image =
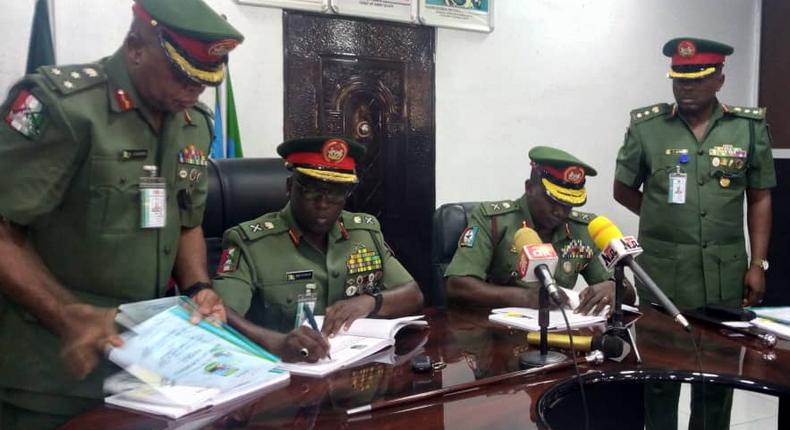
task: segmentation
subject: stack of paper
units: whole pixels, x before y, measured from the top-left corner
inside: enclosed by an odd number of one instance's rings
[[[790,339],[790,307],[753,307],[749,310],[753,310],[758,317],[750,321],[752,325],[775,334],[785,339]]]
[[[490,321],[516,328],[531,331],[535,331],[540,330],[538,315],[539,311],[537,309],[527,308],[510,307],[506,308],[493,309],[489,317]],[[570,310],[565,310],[566,315],[571,329],[601,324],[606,322],[606,316],[577,314]],[[551,310],[549,313],[549,319],[548,330],[567,330],[566,323],[560,310]]]
[[[193,325],[189,320],[195,306],[188,298],[176,298],[177,304],[167,307],[166,299],[120,307],[120,320],[132,328],[123,334],[124,346],[110,350],[109,359],[140,381],[135,387],[134,380],[123,375],[110,378],[104,386],[109,391],[118,393],[105,398],[106,403],[175,418],[205,407],[216,405],[247,394],[283,384],[290,378],[288,372],[278,369],[279,359],[223,323],[205,320]],[[156,314],[145,319],[147,313]]]

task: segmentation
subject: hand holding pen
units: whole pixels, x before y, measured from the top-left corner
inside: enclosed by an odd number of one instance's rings
[[[307,303],[302,303],[303,308],[302,309],[305,316],[312,329],[317,333],[323,337],[319,329],[312,311],[310,307]],[[309,350],[304,347],[300,349],[301,355],[306,358],[309,356]],[[331,356],[327,350],[326,356],[331,360]]]

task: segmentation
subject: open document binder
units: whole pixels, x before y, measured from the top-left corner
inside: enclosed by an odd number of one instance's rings
[[[226,324],[205,319],[196,324],[189,322],[196,305],[189,299],[182,296],[120,305],[116,322],[130,329],[122,334],[124,345],[109,352],[109,359],[126,370],[105,380],[105,390],[113,394],[105,398],[105,403],[153,414],[176,418],[207,407],[221,404],[248,394],[274,388],[286,384],[290,376],[286,370],[279,369],[280,359],[251,341]]]

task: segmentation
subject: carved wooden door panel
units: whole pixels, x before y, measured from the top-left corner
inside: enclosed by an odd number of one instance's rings
[[[427,286],[430,281],[431,219],[435,204],[434,58],[434,32],[432,28],[361,19],[285,11],[284,17],[285,77],[285,112],[284,133],[286,139],[314,135],[336,135],[352,137],[367,147],[367,152],[360,166],[361,182],[349,200],[347,210],[373,213],[381,221],[385,237],[397,256],[422,286]]]

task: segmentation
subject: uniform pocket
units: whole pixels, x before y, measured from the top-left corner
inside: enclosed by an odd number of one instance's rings
[[[677,156],[661,156],[658,161],[651,166],[650,181],[649,179],[651,192],[658,192],[662,194],[667,194],[669,189],[669,174],[676,171],[676,167],[678,164],[678,160]]]
[[[294,329],[298,295],[304,293],[304,282],[289,282],[287,283],[271,284],[258,289],[262,299],[263,305],[262,316],[265,326],[279,331],[289,331]]]
[[[743,244],[738,244],[734,245],[721,245],[719,253],[719,268],[721,291],[721,302],[736,305],[741,303],[744,291],[744,279],[746,271],[748,267],[747,256]]]
[[[193,226],[198,224],[204,210],[205,202],[207,191],[207,170],[206,166],[184,164],[182,163],[177,166],[177,176],[175,180],[175,195],[178,205],[181,226]]]
[[[661,247],[650,247],[651,252],[641,254],[637,260],[640,265],[647,273],[661,290],[671,299],[677,296],[677,288],[675,280],[675,275],[677,271],[676,262],[676,257],[673,250],[665,249],[655,249]],[[653,301],[655,300],[654,295],[645,289],[642,283],[637,279],[637,284],[640,288],[639,294],[646,299]],[[648,250],[648,245],[643,243],[644,248]]]
[[[89,225],[95,228],[101,233],[124,233],[138,229],[140,222],[140,205],[139,178],[144,175],[143,162],[127,161],[121,162],[114,158],[109,159],[95,158],[91,161],[90,183],[90,198]]]

